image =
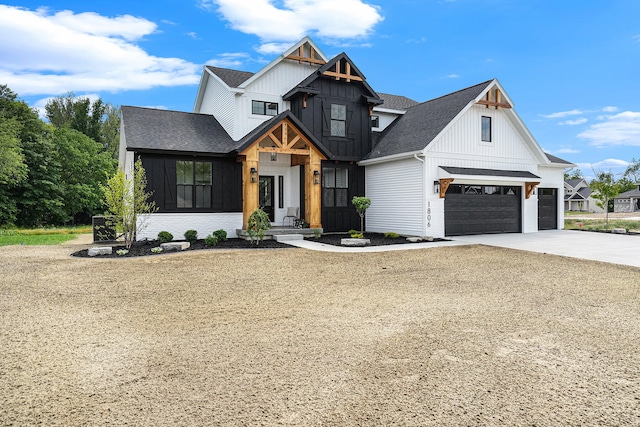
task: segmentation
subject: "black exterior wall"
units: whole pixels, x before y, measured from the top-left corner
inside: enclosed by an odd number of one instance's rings
[[[242,171],[241,164],[236,162],[234,158],[222,158],[214,157],[163,155],[142,153],[135,156],[140,157],[147,176],[148,190],[153,192],[152,198],[155,202],[159,213],[168,212],[242,212]],[[211,198],[212,204],[211,208],[201,209],[177,209],[176,190],[177,186],[176,175],[176,161],[212,162],[212,193]]]
[[[332,207],[326,207],[324,197],[323,198],[321,211],[323,228],[325,232],[339,232],[351,230],[351,229],[360,230],[360,218],[351,202],[354,196],[365,196],[365,169],[352,162],[322,161],[322,168],[339,168],[348,170],[348,178],[347,201],[346,206]]]

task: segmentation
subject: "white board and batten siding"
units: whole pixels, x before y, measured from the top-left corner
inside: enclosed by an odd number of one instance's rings
[[[395,232],[402,235],[419,236],[423,235],[424,206],[422,174],[423,163],[415,158],[412,158],[370,165],[365,168],[366,184],[365,194],[371,199],[371,205],[366,214],[366,229],[370,232]]]
[[[226,85],[219,81],[217,77],[209,76],[205,90],[200,108],[196,113],[207,114],[213,115],[232,138],[237,139],[234,134],[235,106],[236,102],[234,93],[230,92]]]

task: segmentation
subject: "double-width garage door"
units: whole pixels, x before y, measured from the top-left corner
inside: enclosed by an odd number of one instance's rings
[[[478,234],[501,233],[516,233],[521,232],[521,196],[522,186],[495,186],[452,184],[447,190],[445,200],[445,235],[449,236]]]

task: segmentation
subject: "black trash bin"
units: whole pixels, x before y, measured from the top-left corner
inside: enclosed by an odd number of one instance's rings
[[[92,218],[93,238],[94,242],[115,241],[116,235],[115,222],[113,221],[113,217],[107,216],[93,216]]]

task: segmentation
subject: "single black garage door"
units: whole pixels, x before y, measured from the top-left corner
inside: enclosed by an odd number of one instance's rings
[[[557,189],[553,188],[538,188],[538,230],[544,230],[557,229],[557,206],[558,202],[557,197]]]
[[[449,236],[477,234],[502,233],[517,233],[521,231],[521,186],[492,186],[455,184],[449,186],[445,198],[445,235]]]

